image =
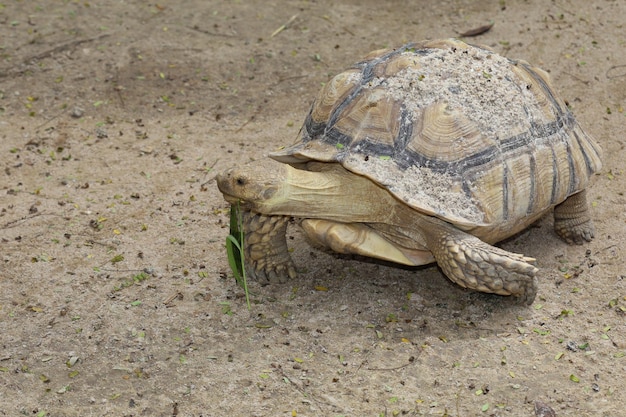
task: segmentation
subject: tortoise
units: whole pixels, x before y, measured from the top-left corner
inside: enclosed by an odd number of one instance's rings
[[[219,173],[216,183],[228,202],[241,204],[245,237],[244,249],[247,273],[265,283],[283,282],[297,272],[288,252],[285,235],[289,218],[298,218],[309,239],[340,253],[356,254],[406,265],[423,265],[436,262],[447,277],[460,286],[483,292],[513,296],[519,303],[533,304],[537,290],[535,259],[499,248],[492,245],[516,234],[554,208],[554,230],[568,243],[581,244],[595,237],[585,191],[593,174],[601,169],[601,148],[584,132],[565,103],[554,90],[547,73],[525,61],[506,58],[485,47],[475,46],[453,39],[413,42],[396,49],[375,51],[326,83],[313,103],[295,143],[260,160]]]

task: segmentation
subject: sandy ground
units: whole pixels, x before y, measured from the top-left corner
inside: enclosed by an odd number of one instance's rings
[[[626,399],[626,284],[623,266],[625,231],[623,159],[626,89],[626,3],[620,0],[496,1],[188,1],[182,2],[6,0],[0,4],[0,400],[0,416],[384,416],[407,415],[462,416],[621,416]],[[568,246],[553,233],[550,216],[501,246],[537,258],[541,290],[532,307],[514,305],[510,299],[463,290],[449,282],[436,267],[404,269],[334,255],[309,246],[295,226],[289,232],[294,258],[304,273],[287,284],[263,287],[252,283],[252,307],[249,311],[227,265],[224,241],[228,231],[228,207],[215,187],[214,175],[229,166],[264,157],[269,151],[292,142],[320,85],[369,51],[425,38],[449,37],[494,21],[492,30],[470,40],[545,68],[587,131],[595,136],[605,151],[605,165],[590,189],[597,239],[585,246]]]

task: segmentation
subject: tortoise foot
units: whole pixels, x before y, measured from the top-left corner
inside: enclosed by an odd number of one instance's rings
[[[554,210],[554,224],[555,232],[564,240],[570,244],[582,244],[590,241],[594,238],[595,230],[592,222],[589,213],[585,190],[580,192],[569,197],[562,203],[556,206]]]
[[[574,244],[581,245],[592,240],[595,235],[595,229],[591,220],[589,220],[581,224],[573,224],[570,222],[559,222],[555,221],[555,232],[565,241],[570,244]]]

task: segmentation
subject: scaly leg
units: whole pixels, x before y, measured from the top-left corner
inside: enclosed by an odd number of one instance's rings
[[[531,305],[536,297],[537,285],[535,276],[538,269],[532,265],[534,259],[518,254],[506,251],[488,244],[475,237],[456,228],[450,224],[436,218],[426,217],[421,229],[429,248],[443,272],[449,279],[461,286],[483,292],[515,296],[519,302]]]
[[[573,244],[582,244],[586,241],[592,241],[595,231],[590,216],[586,196],[586,189],[569,197],[563,202],[555,207],[554,212],[554,227],[557,234],[568,243]]]
[[[257,279],[262,285],[273,283],[285,283],[287,279],[296,277],[296,270],[288,250],[286,242],[286,233],[289,217],[283,216],[268,216],[251,212],[242,212],[242,217],[244,233],[244,248],[246,271],[253,279]]]

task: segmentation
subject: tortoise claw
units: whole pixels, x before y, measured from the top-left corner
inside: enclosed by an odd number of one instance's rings
[[[267,264],[264,262],[246,262],[246,272],[251,278],[259,282],[263,286],[271,284],[285,284],[290,278],[292,279],[296,278],[297,274],[295,267],[290,258],[288,261],[280,264]]]

